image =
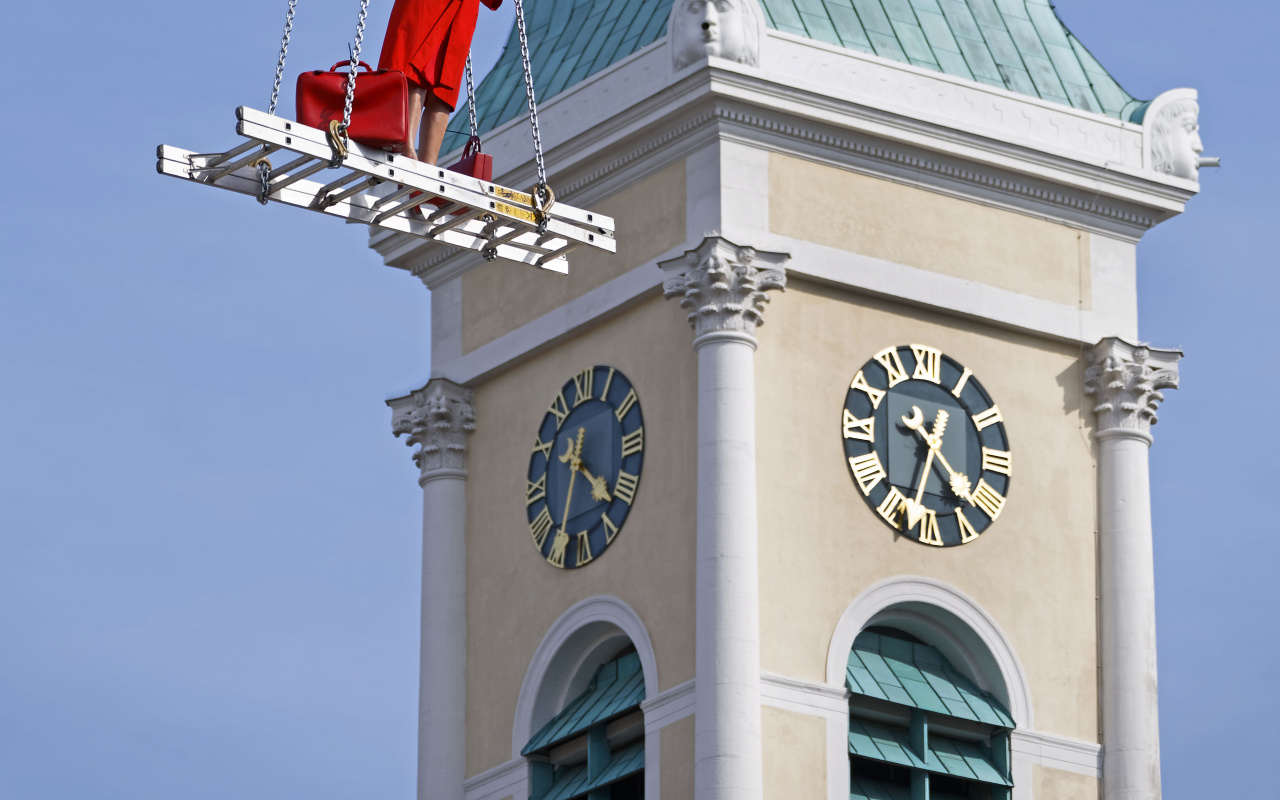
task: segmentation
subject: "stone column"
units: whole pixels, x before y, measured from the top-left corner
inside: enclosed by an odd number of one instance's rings
[[[1156,409],[1164,397],[1161,390],[1177,387],[1180,353],[1131,344],[1117,338],[1103,339],[1088,354],[1085,391],[1094,398],[1097,423],[1094,435],[1098,443],[1098,487],[1102,660],[1103,800],[1158,800],[1161,795],[1160,780],[1154,578],[1149,473],[1150,426],[1157,421]]]
[[[700,800],[760,800],[762,796],[759,611],[754,383],[755,329],[761,322],[768,291],[785,289],[785,274],[779,267],[789,256],[738,246],[720,237],[709,237],[696,249],[660,265],[669,274],[664,283],[665,297],[679,297],[695,332],[694,347],[698,355],[696,636],[695,795]]]
[[[423,559],[421,621],[418,768],[418,800],[462,800],[465,775],[466,623],[465,590],[465,542],[466,436],[475,429],[471,390],[442,379],[432,379],[423,389],[389,403],[393,410],[393,434],[408,434],[407,444],[421,448],[412,456],[420,469],[419,482],[423,490]]]

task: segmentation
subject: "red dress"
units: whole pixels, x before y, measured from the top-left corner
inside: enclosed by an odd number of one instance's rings
[[[477,18],[479,0],[395,0],[377,69],[401,70],[410,82],[423,86],[452,109],[456,107]],[[502,0],[483,0],[486,6],[497,10]]]

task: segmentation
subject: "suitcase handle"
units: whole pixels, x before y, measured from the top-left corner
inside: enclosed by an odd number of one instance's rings
[[[328,72],[336,72],[339,67],[350,64],[349,59],[335,63]],[[374,71],[366,62],[360,61],[358,66],[364,67],[366,71],[372,72]]]
[[[462,155],[463,159],[469,158],[477,154],[481,153],[481,141],[479,136],[471,136],[465,145]]]

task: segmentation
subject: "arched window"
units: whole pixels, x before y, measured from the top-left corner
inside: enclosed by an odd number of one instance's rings
[[[847,658],[846,685],[851,693],[848,744],[851,772],[850,800],[1009,800],[1012,784],[1010,772],[1010,731],[1015,727],[1012,717],[993,695],[981,690],[938,651],[907,632],[875,625],[859,633]]]
[[[640,704],[646,697],[643,673],[639,656],[632,646],[594,670],[584,691],[569,700],[564,709],[538,730],[520,752],[531,762],[531,800],[641,800],[644,796],[644,725]]]

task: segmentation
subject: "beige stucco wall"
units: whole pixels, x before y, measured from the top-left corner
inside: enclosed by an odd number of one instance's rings
[[[769,226],[774,232],[896,263],[943,274],[1074,307],[1090,308],[1089,234],[1076,228],[898,183],[775,153],[770,156]]]
[[[467,772],[470,776],[510,760],[514,710],[528,665],[550,626],[575,602],[596,595],[613,595],[626,603],[641,617],[656,651],[660,690],[694,678],[695,486],[696,363],[691,331],[679,306],[655,297],[602,325],[475,388],[476,429],[469,441],[467,497],[467,617],[468,623]],[[526,514],[525,483],[534,435],[554,395],[573,374],[592,364],[611,365],[625,374],[636,388],[645,423],[645,462],[635,503],[616,541],[594,562],[580,570],[562,571],[544,562],[531,541]]]
[[[585,246],[569,254],[570,271],[568,276],[537,269],[520,267],[500,260],[481,265],[462,277],[462,353],[467,353],[521,326],[685,242],[686,189],[685,163],[682,159],[592,206],[593,210],[615,219],[617,252],[613,254]]]
[[[818,682],[825,680],[825,661],[834,627],[848,604],[869,585],[891,576],[920,575],[946,582],[970,596],[990,614],[1009,639],[1029,679],[1037,730],[1097,742],[1094,496],[1094,457],[1082,403],[1082,370],[1079,349],[792,279],[785,294],[775,295],[767,311],[756,360],[762,656],[762,669]],[[849,473],[842,451],[839,418],[851,378],[866,361],[886,346],[910,343],[934,346],[971,368],[1002,410],[1015,461],[1011,487],[1001,518],[975,543],[937,550],[894,534],[868,506]]]
[[[773,800],[827,800],[826,726],[825,719],[772,707],[766,706],[761,709],[762,723],[763,772],[764,797]]]
[[[695,733],[695,717],[691,715],[676,721],[660,729],[660,747],[661,759],[660,786],[662,800],[695,800],[695,768],[694,755]]]
[[[1036,800],[1086,800],[1095,799],[1100,796],[1100,782],[1092,777],[1038,765],[1033,765],[1033,795]]]

